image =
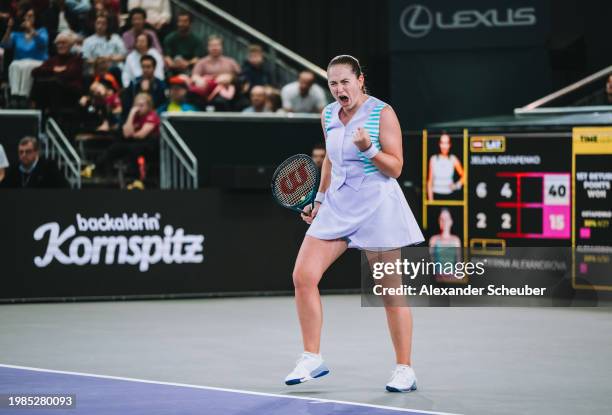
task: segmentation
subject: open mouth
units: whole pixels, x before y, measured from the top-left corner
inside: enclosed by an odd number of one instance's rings
[[[339,99],[341,103],[348,103],[349,99],[348,96],[344,95],[339,95],[338,98]]]

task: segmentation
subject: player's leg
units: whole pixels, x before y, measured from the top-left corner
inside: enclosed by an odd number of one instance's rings
[[[391,380],[387,385],[387,390],[394,392],[406,392],[416,389],[416,377],[411,366],[412,334],[413,328],[411,310],[404,296],[383,296],[388,326],[392,342],[395,352],[397,364]],[[366,251],[366,255],[371,268],[375,262],[391,263],[395,264],[397,260],[401,260],[401,249],[393,250],[378,252]],[[386,274],[381,282],[384,287],[389,288],[399,288],[402,283],[401,275],[393,274]]]
[[[286,384],[298,384],[317,377],[323,376],[329,372],[323,363],[320,353],[320,343],[322,323],[322,308],[318,286],[323,274],[329,267],[347,248],[347,242],[343,240],[322,240],[306,235],[300,249],[296,261],[293,273],[293,279],[295,290],[295,299],[302,335],[304,350],[302,357],[298,360],[296,368],[285,379]]]

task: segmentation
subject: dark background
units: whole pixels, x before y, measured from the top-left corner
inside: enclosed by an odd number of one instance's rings
[[[354,54],[366,68],[367,83],[373,95],[388,101],[398,109],[404,129],[418,129],[431,122],[509,113],[517,106],[522,106],[602,68],[612,64],[612,45],[609,34],[612,2],[604,0],[568,0],[560,1],[548,0],[484,2],[475,0],[458,2],[454,0],[388,0],[375,2],[368,0],[291,0],[210,0],[215,4],[318,65],[324,68],[333,56],[343,53]],[[500,49],[493,43],[488,48],[447,51],[424,51],[396,54],[390,54],[390,34],[397,22],[391,21],[390,10],[396,2],[404,6],[416,3],[446,10],[503,8],[533,5],[545,11],[546,28],[530,46]],[[491,34],[486,31],[477,36],[486,37]]]

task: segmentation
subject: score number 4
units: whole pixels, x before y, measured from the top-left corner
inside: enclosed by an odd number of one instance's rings
[[[479,182],[476,188],[476,195],[481,199],[487,198],[488,193],[487,188],[487,184],[484,182]],[[500,191],[500,195],[505,198],[508,199],[512,198],[513,193],[510,184],[507,182],[505,182],[502,187]]]

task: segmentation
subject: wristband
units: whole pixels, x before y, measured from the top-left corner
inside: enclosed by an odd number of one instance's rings
[[[325,198],[325,193],[323,192],[317,192],[314,202],[318,202],[322,204]]]
[[[379,152],[379,149],[373,144],[375,143],[371,143],[370,147],[362,152],[362,153],[366,158],[371,159],[376,156]]]

